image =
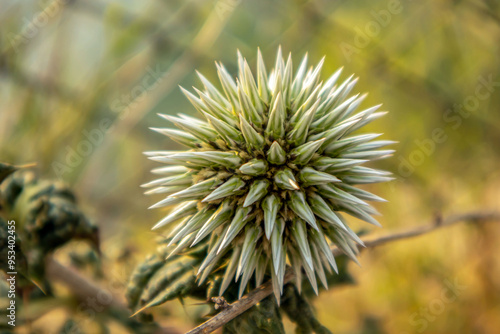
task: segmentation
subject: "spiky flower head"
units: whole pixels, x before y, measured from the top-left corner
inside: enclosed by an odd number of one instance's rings
[[[171,255],[200,243],[208,243],[207,255],[198,270],[200,284],[215,270],[225,263],[225,273],[221,287],[220,296],[232,281],[239,281],[240,297],[253,275],[258,286],[266,275],[271,276],[277,300],[282,292],[286,264],[294,269],[299,289],[303,271],[317,293],[317,278],[327,287],[325,271],[338,270],[330,246],[335,245],[356,262],[357,244],[364,244],[345,222],[342,212],[378,226],[377,221],[370,216],[377,211],[365,201],[383,201],[380,197],[355,187],[360,184],[388,181],[390,173],[361,166],[366,162],[391,155],[393,150],[378,150],[393,142],[377,139],[378,134],[351,134],[356,130],[386,113],[377,111],[379,105],[354,113],[366,95],[350,95],[358,79],[351,76],[340,83],[341,68],[322,83],[320,74],[324,59],[318,65],[309,68],[306,54],[294,74],[291,54],[285,62],[279,48],[275,66],[268,75],[260,51],[258,51],[255,76],[245,59],[238,52],[238,75],[235,80],[221,63],[216,64],[222,91],[198,72],[204,89],[194,89],[196,94],[181,90],[205,120],[181,114],[177,116],[159,115],[175,124],[180,129],[158,128],[153,129],[188,147],[187,152],[165,151],[146,152],[150,159],[168,165],[153,170],[160,178],[145,185],[153,188],[146,193],[168,195],[151,208],[175,206],[153,229],[176,224],[170,235]]]

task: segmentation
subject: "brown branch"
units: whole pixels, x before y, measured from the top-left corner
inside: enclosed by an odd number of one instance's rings
[[[367,248],[371,248],[395,241],[402,240],[426,234],[435,230],[462,222],[472,222],[476,223],[490,221],[500,221],[500,212],[473,212],[464,214],[451,216],[443,220],[438,218],[432,223],[425,225],[415,227],[380,237],[363,240]],[[210,333],[222,326],[247,310],[268,296],[273,292],[271,281],[268,281],[233,303],[213,317],[207,321],[188,332],[187,334],[203,334]],[[285,275],[284,282],[286,283],[290,281],[294,278],[294,274],[292,270],[288,268]],[[334,247],[333,252],[336,257],[343,254],[340,249]]]

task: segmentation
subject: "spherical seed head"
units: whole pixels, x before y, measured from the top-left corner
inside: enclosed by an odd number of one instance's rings
[[[278,300],[282,292],[286,263],[293,267],[299,282],[304,271],[313,288],[317,292],[317,277],[326,286],[325,270],[337,269],[330,245],[335,245],[356,262],[357,245],[363,243],[345,222],[342,212],[378,226],[371,216],[377,211],[365,201],[381,201],[380,197],[355,187],[359,184],[389,181],[389,173],[362,166],[367,161],[389,157],[394,151],[379,149],[393,142],[377,139],[377,134],[352,134],[356,130],[386,113],[377,111],[378,106],[355,112],[365,96],[351,95],[352,90],[357,80],[351,76],[340,82],[341,68],[323,82],[320,77],[323,59],[318,65],[308,68],[306,54],[294,74],[291,55],[285,62],[279,48],[275,66],[268,74],[261,53],[257,52],[256,72],[252,73],[246,60],[238,53],[238,75],[235,80],[221,64],[216,64],[222,90],[217,88],[199,73],[204,89],[196,89],[197,96],[183,89],[184,93],[205,120],[182,115],[174,116],[160,115],[177,125],[178,129],[157,128],[153,129],[188,147],[184,152],[159,151],[146,153],[151,159],[169,165],[152,171],[162,176],[144,186],[152,187],[147,194],[160,193],[168,196],[152,207],[175,206],[154,228],[176,224],[171,233],[170,246],[174,254],[201,242],[208,243],[208,254],[199,269],[200,283],[223,263],[227,263],[220,294],[236,279],[240,282],[240,297],[253,275],[258,286],[266,275],[272,277],[275,295]]]

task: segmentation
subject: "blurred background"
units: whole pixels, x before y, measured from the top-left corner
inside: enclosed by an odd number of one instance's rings
[[[323,78],[343,65],[345,78],[353,72],[360,77],[357,91],[370,93],[363,106],[380,104],[391,113],[368,127],[367,131],[382,132],[384,139],[398,140],[395,156],[374,165],[394,172],[396,180],[388,184],[370,186],[370,190],[390,201],[377,206],[384,228],[366,230],[376,236],[431,221],[435,215],[445,216],[469,211],[486,211],[500,208],[500,2],[492,0],[417,1],[403,0],[350,1],[174,0],[120,1],[107,0],[85,1],[78,0],[30,1],[0,0],[0,160],[16,164],[36,162],[39,176],[61,180],[73,187],[83,211],[100,226],[105,269],[103,283],[117,295],[122,295],[131,270],[145,255],[155,249],[155,235],[149,228],[165,213],[146,209],[158,199],[145,196],[139,185],[153,179],[149,171],[157,165],[143,157],[143,150],[176,150],[180,146],[147,128],[171,126],[155,114],[196,113],[177,87],[201,86],[194,70],[199,70],[208,78],[216,81],[215,60],[221,61],[235,74],[237,48],[255,66],[256,48],[260,47],[267,62],[272,64],[279,44],[285,53],[292,52],[295,65],[307,51],[313,64],[326,55]],[[393,243],[363,252],[360,258],[361,267],[349,266],[357,285],[329,289],[313,302],[321,322],[336,333],[495,333],[500,327],[500,265],[495,247],[500,243],[500,231],[495,223],[477,226],[459,225],[415,239]],[[172,302],[153,310],[160,322],[184,331],[192,327],[193,312],[208,312],[208,307]],[[35,318],[30,330],[21,328],[18,332],[53,333],[64,320],[66,310],[55,305]],[[128,332],[117,324],[112,333]],[[289,322],[284,322],[290,334],[294,331]]]

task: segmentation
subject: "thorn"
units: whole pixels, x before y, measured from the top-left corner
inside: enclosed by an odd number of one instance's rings
[[[291,186],[296,190],[299,190],[300,188],[298,184],[294,181],[291,179],[288,180],[288,181]]]
[[[148,308],[148,305],[146,305],[144,306],[128,317],[131,318],[140,313],[147,308]]]

